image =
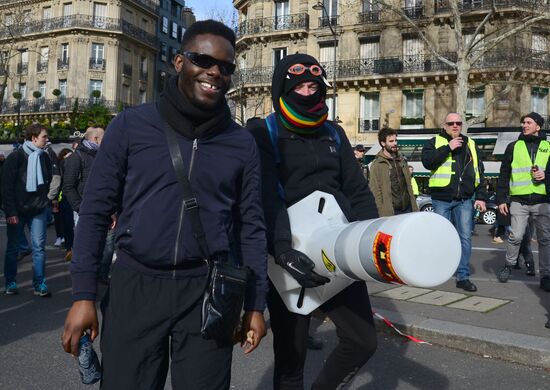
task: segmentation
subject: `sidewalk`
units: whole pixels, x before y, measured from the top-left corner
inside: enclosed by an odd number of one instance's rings
[[[495,275],[503,264],[505,244],[492,244],[488,231],[488,226],[478,225],[476,229],[477,235],[473,237],[473,250],[471,262],[471,280],[479,287],[476,293],[469,293],[455,287],[455,281],[451,280],[435,289],[417,289],[404,286],[385,285],[373,282],[368,283],[373,310],[388,319],[401,330],[425,341],[443,346],[532,366],[550,368],[550,329],[544,328],[550,311],[550,293],[539,289],[539,276],[531,277],[525,275],[525,269],[513,271],[511,279],[506,283],[499,283]],[[394,332],[380,320],[377,320],[379,328]],[[535,252],[535,261],[538,266],[538,257]],[[537,245],[533,244],[533,251],[537,251]]]

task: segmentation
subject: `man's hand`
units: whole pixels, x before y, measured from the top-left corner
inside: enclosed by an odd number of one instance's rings
[[[451,150],[455,150],[457,148],[462,146],[463,142],[463,139],[460,135],[459,137],[451,139],[449,142],[449,146]]]
[[[92,341],[98,336],[98,322],[96,309],[94,301],[87,300],[75,301],[66,317],[62,338],[62,344],[65,352],[70,353],[76,357],[78,354],[78,345],[83,333],[90,329],[91,331],[90,337]]]
[[[112,221],[109,227],[110,230],[112,230],[116,228],[117,224],[117,214],[112,214],[111,217],[111,221]]]
[[[242,332],[241,347],[246,355],[256,349],[260,343],[261,339],[266,335],[266,328],[263,313],[255,311],[247,311],[244,315],[242,321]]]
[[[476,200],[474,203],[474,208],[479,210],[481,212],[485,212],[486,210],[486,202],[482,200]]]
[[[305,288],[312,288],[320,286],[331,281],[330,279],[320,275],[312,270],[315,266],[314,262],[303,253],[296,250],[292,249],[278,256],[275,261],[279,265],[289,272],[294,279],[296,279],[301,286]]]
[[[545,173],[543,169],[538,169],[535,171],[533,171],[533,176],[535,180],[541,182],[539,181],[544,181],[545,177]]]
[[[504,216],[508,215],[508,205],[505,203],[503,203],[498,206],[498,208],[500,213]]]
[[[11,224],[14,225],[18,224],[18,217],[16,216],[9,216],[11,217],[6,217],[6,220],[7,224]]]

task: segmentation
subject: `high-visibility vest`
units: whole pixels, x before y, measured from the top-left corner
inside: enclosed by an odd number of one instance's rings
[[[449,153],[447,159],[435,170],[431,172],[429,183],[429,187],[445,187],[450,184],[452,175],[456,172],[452,172],[452,164],[456,161],[452,159],[452,153]],[[468,146],[472,159],[473,166],[475,174],[475,188],[480,184],[480,178],[477,152],[475,146],[475,142],[470,138],[468,138]],[[436,149],[443,146],[448,145],[448,140],[442,136],[439,135],[435,137],[435,147]]]
[[[418,185],[415,178],[411,176],[411,184],[414,197],[419,195],[419,190]]]
[[[522,195],[537,194],[546,195],[547,193],[544,183],[537,184],[533,183],[531,172],[533,165],[537,165],[540,169],[545,169],[550,156],[550,143],[544,139],[540,141],[534,163],[531,159],[525,141],[519,139],[514,146],[513,157],[511,165],[510,188],[510,195]]]

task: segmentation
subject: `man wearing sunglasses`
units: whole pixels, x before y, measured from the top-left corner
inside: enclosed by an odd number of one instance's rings
[[[458,268],[456,272],[456,287],[471,292],[477,291],[477,287],[469,280],[470,274],[469,263],[471,255],[471,239],[473,227],[474,208],[482,212],[486,209],[485,201],[487,197],[485,187],[479,184],[484,182],[483,167],[479,151],[473,139],[462,134],[462,120],[460,115],[456,113],[449,113],[446,117],[440,134],[426,142],[422,150],[422,162],[425,168],[431,171],[429,183],[434,211],[451,221],[457,230],[461,243],[461,256]]]
[[[364,220],[378,217],[374,200],[343,129],[333,123],[327,123],[328,109],[325,101],[328,83],[325,72],[314,57],[304,54],[295,54],[283,58],[275,68],[272,83],[272,99],[275,112],[265,120],[251,121],[247,126],[253,134],[260,149],[262,172],[262,199],[268,231],[268,247],[277,264],[286,270],[305,288],[312,288],[328,283],[329,279],[316,273],[313,261],[303,253],[293,249],[287,208],[317,190],[333,194],[349,221]],[[350,381],[355,373],[362,367],[375,352],[377,343],[367,288],[365,282],[355,282],[319,307],[335,323],[339,342],[312,385],[312,389],[335,389]],[[303,389],[303,372],[306,355],[306,347],[310,317],[290,312],[275,289],[271,284],[268,296],[268,303],[274,340],[275,363],[274,368],[274,389]]]
[[[182,155],[184,170],[196,199],[211,260],[241,262],[253,271],[247,287],[242,328],[248,340],[242,344],[246,354],[255,349],[265,333],[263,314],[267,289],[265,230],[260,200],[260,169],[257,148],[252,136],[233,121],[225,97],[234,68],[235,36],[233,31],[221,23],[210,20],[196,22],[183,35],[181,53],[173,59],[177,76],[169,79],[159,102],[146,104],[121,112],[109,125],[88,180],[81,205],[71,268],[74,303],[67,316],[62,341],[66,352],[78,355],[78,344],[83,332],[90,331],[92,340],[98,335],[98,323],[95,305],[98,266],[111,213],[120,212],[116,234],[117,260],[114,266],[108,292],[102,303],[103,321],[101,344],[103,372],[101,389],[163,389],[170,363],[173,389],[229,389],[233,344],[204,339],[201,335],[201,309],[207,268],[196,238],[169,151],[167,136],[171,127]]]

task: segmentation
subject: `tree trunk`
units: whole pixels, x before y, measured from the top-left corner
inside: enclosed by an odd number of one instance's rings
[[[459,56],[457,63],[457,67],[456,104],[456,109],[457,113],[461,115],[463,123],[463,131],[466,135],[468,132],[468,125],[466,121],[466,105],[468,93],[468,79],[470,71],[471,66],[468,60],[464,56]]]

